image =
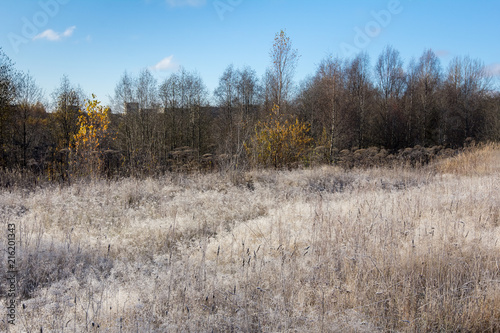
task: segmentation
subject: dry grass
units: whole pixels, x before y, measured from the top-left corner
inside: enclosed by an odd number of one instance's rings
[[[332,167],[282,172],[256,171],[242,175],[181,175],[145,180],[126,179],[109,183],[74,184],[70,187],[50,187],[27,192],[21,189],[4,190],[0,196],[1,217],[4,223],[15,223],[18,229],[19,301],[17,325],[8,329],[15,332],[83,332],[387,332],[500,331],[500,201],[499,148],[491,145],[438,165],[418,170],[404,169],[377,169],[345,171]],[[5,298],[5,288],[2,280],[0,295]],[[5,271],[6,260],[1,260],[0,270]],[[8,327],[1,321],[0,330],[5,331]],[[6,240],[3,236],[0,247],[4,249]]]
[[[467,148],[464,152],[452,158],[446,159],[437,163],[437,169],[443,173],[449,173],[462,175],[479,174],[491,174],[500,172],[500,144],[496,143],[489,143]]]

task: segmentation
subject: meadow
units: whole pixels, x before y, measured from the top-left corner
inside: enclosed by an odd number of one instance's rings
[[[344,169],[337,166],[324,166],[288,171],[265,170],[203,174],[170,174],[157,178],[128,178],[110,181],[75,182],[69,186],[45,185],[32,189],[13,187],[2,189],[0,196],[0,217],[5,230],[10,223],[16,225],[17,303],[15,326],[5,323],[7,285],[4,278],[0,285],[2,319],[0,331],[21,332],[287,332],[500,332],[500,146],[491,144],[419,167],[396,166]],[[7,271],[7,256],[0,261],[0,271]],[[0,248],[7,249],[7,236],[0,237]]]

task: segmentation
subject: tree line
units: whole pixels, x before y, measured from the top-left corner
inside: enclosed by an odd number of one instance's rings
[[[437,55],[431,50],[426,50],[417,58],[405,65],[399,51],[388,45],[372,64],[366,51],[348,59],[328,56],[319,63],[314,73],[298,85],[294,84],[294,73],[300,56],[285,31],[276,34],[270,53],[270,65],[260,79],[252,67],[236,68],[230,64],[224,71],[214,92],[209,92],[198,72],[182,68],[159,83],[147,68],[135,76],[125,72],[116,84],[110,112],[103,109],[95,98],[87,98],[81,88],[64,76],[48,102],[44,102],[44,94],[30,74],[17,71],[12,61],[0,50],[0,168],[7,171],[18,170],[31,175],[57,180],[69,180],[75,176],[77,154],[98,161],[97,168],[91,168],[94,175],[152,175],[176,170],[245,168],[251,166],[283,167],[309,164],[314,153],[325,163],[334,163],[340,150],[380,147],[390,151],[417,146],[429,147],[434,146],[461,147],[468,141],[498,141],[500,137],[500,93],[492,89],[491,78],[481,60],[456,56],[444,70]],[[89,138],[88,131],[98,126],[102,129],[91,133],[102,137]],[[92,126],[91,118],[101,123]],[[99,142],[90,147],[87,142]]]

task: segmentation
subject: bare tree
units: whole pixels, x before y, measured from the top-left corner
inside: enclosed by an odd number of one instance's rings
[[[297,97],[294,102],[297,115],[301,120],[310,124],[311,128],[310,132],[311,136],[315,138],[315,141],[322,145],[327,141],[321,139],[325,126],[328,127],[323,118],[322,110],[320,110],[320,105],[319,80],[317,80],[317,76],[309,76],[301,81],[299,85]]]
[[[165,112],[164,117],[170,134],[165,133],[164,137],[168,137],[172,149],[182,146],[188,146],[194,149],[200,149],[205,145],[204,138],[208,137],[205,132],[205,128],[208,124],[203,114],[205,109],[208,104],[207,95],[208,97],[207,89],[202,79],[198,73],[194,72],[189,72],[185,69],[181,68],[178,73],[174,73],[161,84],[159,94],[161,102]]]
[[[484,65],[482,61],[468,57],[457,57],[452,60],[449,66],[445,84],[446,106],[447,111],[444,131],[446,134],[444,141],[453,145],[460,145],[468,138],[479,138],[485,124],[485,102],[489,92],[491,80],[487,73]]]
[[[163,138],[166,151],[167,150],[172,150],[181,145],[182,137],[182,118],[180,113],[181,105],[181,86],[180,75],[174,73],[164,80],[164,81],[160,86],[159,91],[159,95],[164,114],[163,119],[164,126],[163,131]]]
[[[368,54],[365,52],[359,54],[351,61],[346,70],[347,99],[347,103],[351,114],[350,120],[355,133],[355,137],[353,142],[356,142],[358,147],[362,148],[367,145],[367,132],[368,120],[370,116],[369,111],[370,103],[373,93],[373,89],[369,72],[370,71],[369,58]]]
[[[205,128],[206,123],[203,123],[204,117],[203,111],[202,109],[208,105],[208,98],[207,100],[208,92],[201,76],[195,72],[185,76],[184,86],[186,90],[186,102],[185,106],[189,113],[190,119],[190,126],[191,138],[190,146],[195,149],[200,153],[204,144]]]
[[[388,45],[382,52],[379,57],[375,67],[375,72],[380,101],[379,107],[380,111],[380,117],[378,127],[382,127],[383,138],[381,138],[380,143],[391,148],[396,148],[403,143],[398,141],[399,137],[402,133],[398,129],[401,119],[402,114],[401,109],[401,98],[404,91],[405,83],[405,74],[403,68],[403,63],[400,57],[399,51]]]
[[[214,91],[214,96],[225,121],[227,121],[229,126],[232,126],[232,118],[234,110],[239,103],[240,103],[239,99],[238,88],[239,72],[235,70],[233,65],[229,65],[219,79],[219,83],[218,87]]]
[[[291,93],[295,71],[299,57],[297,49],[293,49],[291,39],[286,35],[285,31],[282,30],[275,35],[273,47],[270,52],[270,55],[272,63],[269,69],[267,82],[270,95],[273,103],[277,105],[279,109],[285,108]]]
[[[115,88],[115,94],[112,100],[114,110],[117,110],[118,113],[125,113],[125,107],[126,103],[130,103],[135,101],[135,92],[134,94],[135,87],[135,83],[133,78],[125,71],[119,81]]]
[[[45,112],[44,107],[41,102],[43,95],[43,91],[36,83],[35,79],[28,73],[18,73],[16,80],[16,96],[15,100],[17,105],[16,110],[16,127],[18,127],[15,134],[16,140],[16,144],[20,146],[22,158],[21,159],[21,165],[26,168],[27,164],[28,158],[32,155],[27,153],[32,149],[35,140],[40,139],[41,133],[41,125],[42,119],[37,115],[37,111]]]
[[[403,63],[400,57],[399,51],[395,50],[392,46],[387,46],[380,55],[376,64],[375,70],[378,87],[382,95],[383,100],[387,101],[391,99],[400,97],[403,91],[405,80],[403,67]]]
[[[413,57],[409,63],[406,72],[406,87],[403,100],[404,105],[405,119],[406,121],[404,130],[405,134],[405,145],[410,146],[416,144],[416,138],[420,132],[419,125],[416,120],[417,119],[418,97],[418,65],[415,59]]]
[[[327,115],[325,124],[329,124],[329,157],[331,163],[333,160],[333,152],[339,133],[338,128],[341,121],[340,116],[341,100],[344,90],[344,73],[342,63],[339,58],[332,59],[330,56],[321,62],[317,71],[317,79],[320,85],[320,93],[323,97],[323,106],[326,106],[326,110],[323,112]]]
[[[157,138],[155,134],[157,127],[157,114],[159,105],[158,100],[157,81],[148,69],[145,69],[141,71],[136,82],[137,84],[135,92],[135,99],[138,103],[139,107],[139,119],[141,131],[141,135],[140,139],[144,148],[151,154],[153,154]]]
[[[70,157],[68,149],[73,143],[74,136],[78,132],[79,128],[78,122],[79,112],[84,102],[85,98],[81,88],[73,85],[65,74],[61,79],[60,85],[52,94],[52,99],[54,107],[54,111],[50,116],[52,131],[55,138],[55,149],[52,157],[54,158],[52,168],[63,181],[71,181],[71,173],[69,159]]]
[[[261,87],[259,85],[255,70],[247,66],[238,72],[237,90],[239,98],[240,105],[243,109],[244,113],[248,116],[254,107],[259,103],[258,96],[259,96]]]
[[[159,98],[157,81],[148,69],[143,69],[137,78],[131,77],[125,72],[117,85],[115,89],[115,104],[121,104],[126,107],[122,122],[122,126],[119,132],[121,149],[125,154],[128,164],[129,172],[133,174],[149,173],[156,169],[161,160],[163,125],[159,111],[160,103]],[[136,107],[132,107],[134,103]]]
[[[12,135],[12,112],[10,112],[11,106],[14,100],[16,92],[14,83],[15,71],[12,61],[3,52],[0,47],[0,143],[1,151],[0,149],[1,157],[0,166],[4,166],[7,159],[6,155],[7,153],[5,147]]]
[[[14,100],[16,92],[16,86],[14,80],[15,75],[15,71],[13,63],[9,57],[4,53],[0,47],[0,108],[3,108],[9,105]]]
[[[439,91],[441,83],[441,71],[439,59],[432,50],[426,50],[420,58],[417,66],[416,91],[417,103],[416,122],[420,128],[418,134],[417,142],[424,145],[436,144],[439,140],[436,125],[439,121]]]
[[[158,100],[157,81],[152,74],[147,68],[141,71],[136,82],[135,99],[139,104],[139,108],[143,110],[156,108],[158,105]]]
[[[56,129],[56,134],[58,138],[58,148],[68,148],[74,135],[78,130],[78,116],[85,99],[84,94],[80,88],[72,85],[68,77],[65,74],[61,79],[60,86],[52,93],[53,102],[55,107],[54,118]]]
[[[496,92],[491,93],[487,100],[488,100],[487,109],[487,113],[485,119],[485,139],[490,140],[496,141],[500,141],[500,92],[496,91]]]
[[[233,156],[237,148],[237,143],[235,139],[237,135],[236,123],[237,113],[239,109],[240,100],[239,99],[238,88],[239,72],[235,70],[233,65],[229,65],[225,70],[219,79],[219,85],[214,91],[214,95],[218,108],[218,114],[216,123],[217,129],[216,134],[219,148],[223,154]]]
[[[214,90],[214,95],[218,108],[217,118],[215,124],[216,129],[214,134],[218,147],[219,152],[227,156],[228,166],[236,166],[243,152],[243,142],[249,137],[255,115],[255,107],[254,103],[257,101],[258,89],[258,84],[255,71],[248,67],[241,70],[236,70],[233,65],[229,65],[220,78],[218,87]]]
[[[240,161],[241,157],[244,153],[244,143],[249,140],[254,130],[254,125],[257,121],[261,92],[262,89],[259,83],[255,70],[247,66],[238,71],[237,92],[238,94],[239,110],[236,121],[237,126],[236,129],[236,162],[235,160],[236,165],[241,165]]]

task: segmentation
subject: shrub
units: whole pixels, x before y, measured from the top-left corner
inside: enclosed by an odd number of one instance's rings
[[[103,168],[103,152],[106,148],[103,143],[107,136],[109,123],[109,108],[101,106],[99,101],[95,100],[95,95],[92,95],[93,99],[86,102],[86,112],[81,111],[78,119],[79,129],[78,133],[74,135],[74,141],[71,149],[73,160],[74,172],[79,175],[96,177],[99,176]]]
[[[272,166],[276,168],[296,166],[300,161],[306,161],[310,148],[313,139],[309,135],[310,126],[306,123],[300,122],[298,119],[292,120],[287,119],[278,112],[279,108],[275,105],[266,122],[257,122],[254,135],[249,143],[245,145],[247,153],[254,164],[264,166]]]

